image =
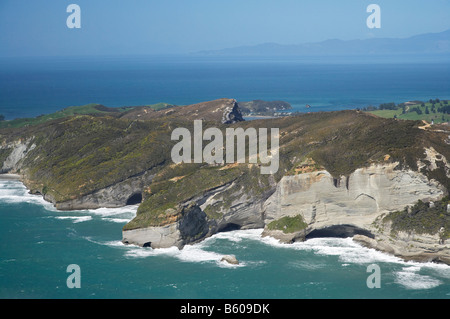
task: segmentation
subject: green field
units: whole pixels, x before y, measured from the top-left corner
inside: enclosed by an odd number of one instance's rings
[[[32,118],[20,118],[12,120],[6,120],[0,121],[0,128],[16,128],[44,123],[48,121],[67,117],[75,115],[105,115],[125,112],[130,110],[135,107],[106,107],[102,105],[94,103],[78,106],[74,106],[68,107],[60,111],[53,113],[49,114],[45,114]],[[159,110],[167,108],[174,106],[167,103],[156,103],[158,104],[145,105],[155,110]]]
[[[408,104],[402,103],[395,106],[395,109],[385,109],[369,110],[368,112],[377,116],[385,118],[394,118],[406,120],[424,120],[431,124],[432,121],[436,124],[447,122],[450,122],[450,113],[444,113],[444,111],[448,111],[450,104],[447,100],[433,100],[434,103],[430,102],[431,101],[421,103],[413,104]]]
[[[130,109],[125,107],[121,108],[114,108],[114,109],[105,107],[99,104],[91,103],[93,104],[89,104],[81,106],[74,106],[68,107],[60,111],[54,113],[42,115],[32,118],[21,118],[12,120],[0,121],[0,128],[16,128],[44,123],[51,120],[63,118],[75,115],[98,114],[105,114],[113,112],[122,112]]]

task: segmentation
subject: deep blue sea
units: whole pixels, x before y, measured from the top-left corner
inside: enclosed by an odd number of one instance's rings
[[[9,119],[47,114],[69,106],[97,103],[111,107],[145,105],[163,102],[179,105],[190,104],[222,98],[233,98],[239,101],[262,100],[282,100],[288,102],[298,111],[325,111],[360,108],[387,102],[403,102],[413,100],[450,99],[450,59],[424,63],[387,63],[382,60],[375,63],[365,60],[340,59],[333,63],[324,58],[316,60],[211,58],[177,57],[168,58],[136,56],[132,57],[40,58],[0,58],[0,113]],[[305,109],[307,103],[313,108]]]
[[[290,245],[281,244],[273,239],[261,237],[261,230],[240,230],[218,234],[198,244],[187,246],[181,251],[175,248],[157,250],[122,245],[121,230],[124,224],[135,216],[137,207],[59,212],[39,196],[31,195],[19,181],[0,180],[0,298],[264,298],[450,298],[450,266],[409,262],[357,245],[351,239],[323,238]],[[306,104],[313,106],[308,111],[331,110],[363,107],[392,101],[427,100],[431,98],[450,99],[450,64],[438,62],[425,64],[413,63],[333,63],[275,60],[196,59],[190,58],[105,57],[101,58],[44,58],[0,59],[0,113],[9,119],[53,112],[68,106],[98,103],[108,106],[142,105],[164,102],[182,105],[226,97],[244,101],[256,99],[288,101],[296,110],[303,111]],[[66,282],[69,275],[65,270],[69,264],[79,265],[81,288],[68,289]],[[367,288],[367,266],[377,264],[380,268],[381,288]],[[236,267],[219,261],[224,254],[234,254],[240,262]]]

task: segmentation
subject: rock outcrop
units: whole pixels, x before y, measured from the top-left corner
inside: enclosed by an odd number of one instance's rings
[[[181,206],[176,210],[171,210],[170,214],[175,221],[166,225],[155,227],[147,227],[124,231],[122,241],[126,244],[133,244],[145,247],[160,248],[166,248],[174,246],[181,248],[186,244],[197,242],[205,237],[209,230],[206,219],[206,215],[195,202],[190,202],[185,206]]]
[[[390,235],[387,230],[377,234],[376,238],[369,238],[363,235],[354,235],[353,240],[366,247],[375,249],[401,258],[408,261],[431,262],[444,263],[450,265],[450,245],[440,243],[437,235],[421,235],[413,233],[399,233],[394,237]]]
[[[221,259],[221,261],[224,261],[230,264],[235,265],[239,265],[239,261],[237,259],[234,255],[224,255]]]
[[[398,210],[419,200],[434,200],[442,198],[446,191],[438,182],[429,179],[423,174],[410,170],[404,170],[396,169],[399,163],[391,163],[387,164],[374,164],[368,167],[358,169],[347,177],[335,178],[325,170],[290,176],[284,176],[278,184],[275,193],[265,202],[265,225],[284,216],[302,215],[305,222],[309,225],[314,225],[314,229],[321,229],[329,226],[349,224],[365,229],[369,229],[372,223],[381,213]]]
[[[265,237],[270,237],[274,238],[278,240],[282,243],[290,244],[299,241],[304,241],[306,238],[307,229],[302,230],[288,233],[286,233],[281,230],[270,230],[266,228],[265,228],[260,236]]]
[[[5,143],[0,146],[0,151],[6,153],[7,155],[3,162],[2,169],[1,167],[0,173],[15,173],[19,171],[22,166],[22,161],[28,154],[30,152],[36,147],[36,144],[32,143],[33,137],[25,140],[21,139],[14,141],[10,143]]]
[[[60,210],[96,209],[100,207],[112,208],[125,206],[129,204],[139,204],[142,200],[142,194],[146,185],[150,183],[154,175],[146,172],[137,176],[129,178],[123,181],[78,198],[72,200],[61,202],[55,202],[53,198],[48,194],[44,194],[44,199],[50,202],[54,203],[55,207]]]
[[[137,108],[125,113],[120,117],[127,119],[135,119],[144,120],[164,118],[171,119],[181,118],[189,121],[200,120],[209,121],[224,124],[229,124],[244,121],[240,109],[236,100],[224,98],[221,99],[189,105],[156,111],[148,107]]]

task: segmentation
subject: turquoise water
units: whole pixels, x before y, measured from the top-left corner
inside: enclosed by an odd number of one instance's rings
[[[64,212],[55,210],[39,196],[28,194],[24,186],[18,181],[0,181],[0,298],[206,298],[410,298],[450,298],[450,266],[407,262],[358,245],[350,239],[327,238],[315,239],[291,245],[281,244],[274,239],[261,237],[261,230],[244,230],[220,233],[198,244],[187,246],[181,251],[176,248],[155,250],[133,246],[126,246],[121,243],[121,227],[134,216],[137,208],[133,206],[122,208]],[[69,275],[65,270],[69,264],[79,264],[81,288],[68,289],[65,281]],[[368,276],[367,267],[371,264],[379,265],[381,272],[381,288],[368,289],[366,282]],[[220,261],[223,254],[234,254],[240,262],[236,267]]]

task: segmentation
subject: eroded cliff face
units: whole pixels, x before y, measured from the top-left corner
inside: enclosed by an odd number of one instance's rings
[[[180,203],[176,209],[169,208],[164,213],[169,223],[156,227],[152,226],[128,230],[123,230],[123,242],[127,244],[133,244],[141,246],[148,246],[154,248],[166,248],[171,246],[175,246],[181,249],[184,245],[197,242],[218,232],[241,229],[255,229],[264,227],[264,203],[274,191],[277,184],[273,183],[272,188],[256,196],[252,196],[242,191],[241,187],[233,182],[211,190],[184,203]],[[216,209],[214,213],[205,214],[209,207],[213,207],[217,204],[223,208]],[[229,201],[229,205],[223,205],[224,201]]]
[[[150,183],[154,175],[149,172],[146,172],[134,177],[129,178],[125,180],[81,197],[63,202],[56,202],[52,197],[47,194],[44,194],[44,199],[54,204],[57,209],[62,210],[96,209],[102,207],[109,208],[122,207],[131,204],[139,204],[142,200],[142,194],[146,185]]]
[[[28,139],[19,139],[9,143],[3,143],[0,147],[0,152],[4,154],[3,164],[1,168],[0,173],[17,173],[22,167],[22,160],[37,146],[33,142],[33,137]]]
[[[142,201],[135,218],[123,227],[123,242],[156,248],[175,246],[181,248],[187,244],[197,242],[215,233],[235,229],[265,228],[264,235],[272,236],[286,242],[302,240],[317,236],[360,236],[380,249],[395,251],[393,247],[388,248],[388,242],[398,240],[398,247],[410,246],[421,241],[433,244],[437,236],[418,237],[413,234],[392,238],[388,226],[377,224],[380,216],[416,203],[419,199],[425,201],[436,200],[445,195],[450,186],[450,174],[448,133],[419,129],[416,122],[381,119],[361,112],[345,111],[320,114],[310,114],[249,122],[243,121],[236,100],[223,99],[187,106],[149,112],[145,107],[115,116],[98,116],[88,115],[63,118],[39,125],[1,132],[0,160],[3,172],[20,173],[24,184],[34,193],[39,193],[59,209],[79,209],[121,206]],[[259,164],[201,165],[173,165],[170,154],[174,143],[170,137],[175,127],[192,128],[192,120],[201,119],[224,130],[229,126],[247,128],[280,128],[279,171],[273,175],[261,175]],[[419,250],[429,248],[416,245]],[[438,250],[444,246],[438,242]]]
[[[261,197],[252,199],[243,194],[235,199],[231,206],[220,218],[213,219],[206,217],[202,221],[209,231],[204,231],[195,240],[206,237],[226,228],[234,229],[266,227],[265,234],[287,242],[302,240],[314,231],[327,229],[332,232],[332,227],[341,225],[347,227],[344,231],[352,236],[357,234],[368,235],[373,238],[376,233],[373,223],[381,214],[401,209],[420,200],[438,200],[447,193],[439,183],[418,172],[396,169],[399,163],[387,163],[385,164],[374,164],[368,167],[358,169],[348,177],[334,178],[324,170],[283,177],[279,182],[272,185],[271,196]],[[150,241],[153,248],[165,247],[170,243],[179,247],[189,243],[188,237],[181,234],[182,225],[186,223],[182,217],[174,223],[160,227],[151,227],[123,232],[124,241],[143,246]],[[268,231],[267,225],[286,216],[299,216],[306,222],[307,228],[288,235],[281,230]],[[223,200],[222,194],[228,187],[223,187],[196,200],[201,211],[214,202]],[[198,233],[198,228],[189,232],[190,237]]]
[[[284,176],[279,183],[275,192],[265,203],[265,224],[285,216],[293,216],[301,214],[306,223],[316,229],[334,225],[347,224],[365,228],[369,228],[374,219],[382,213],[403,209],[406,205],[410,205],[419,200],[437,200],[444,196],[445,190],[438,182],[428,179],[424,174],[410,170],[401,170],[395,169],[399,163],[391,163],[387,164],[374,164],[369,167],[358,169],[348,177],[334,178],[325,170],[290,176]]]
[[[175,218],[172,218],[176,221],[165,226],[140,228],[123,232],[123,242],[126,244],[137,244],[144,247],[161,248],[166,248],[174,246],[181,248],[186,244],[193,243],[205,237],[209,231],[206,215],[195,202],[191,202],[184,206],[179,206],[176,210],[172,210],[171,215]]]

